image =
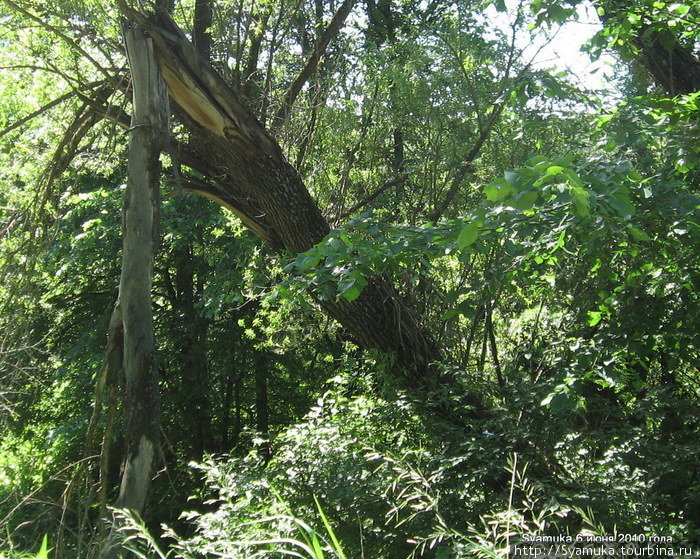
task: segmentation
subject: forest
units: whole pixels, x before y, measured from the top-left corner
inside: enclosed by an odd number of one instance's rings
[[[699,557],[700,534],[700,5],[684,0],[0,0],[0,559],[187,559],[277,557],[357,559],[512,559],[524,554],[560,559],[578,556]]]

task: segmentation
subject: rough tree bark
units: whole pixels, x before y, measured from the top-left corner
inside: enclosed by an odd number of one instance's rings
[[[700,60],[673,38],[668,42],[663,42],[661,33],[655,32],[646,37],[642,36],[635,38],[634,42],[641,52],[640,60],[648,70],[656,82],[670,95],[690,94],[700,90]]]
[[[122,269],[119,292],[123,321],[123,368],[125,383],[123,400],[124,404],[126,451],[120,490],[115,507],[141,512],[146,502],[155,458],[159,451],[159,434],[160,426],[151,298],[153,259],[157,243],[157,220],[159,201],[160,154],[169,115],[167,91],[158,65],[155,60],[153,42],[139,26],[125,25],[124,32],[132,79],[133,107],[128,158],[129,167],[124,206]],[[122,553],[119,535],[119,521],[115,518],[108,540],[100,555],[100,559],[112,559]]]

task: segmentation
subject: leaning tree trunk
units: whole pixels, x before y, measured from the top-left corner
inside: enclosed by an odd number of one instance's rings
[[[123,369],[125,380],[123,403],[125,422],[126,451],[120,491],[114,508],[127,509],[139,513],[143,510],[151,480],[155,456],[159,451],[159,435],[160,425],[151,299],[153,259],[157,243],[157,220],[159,205],[160,154],[169,114],[167,91],[158,65],[155,60],[153,42],[139,26],[125,26],[125,39],[132,77],[133,107],[128,158],[129,167],[124,210],[122,271],[119,291],[123,321],[123,342],[124,348]],[[124,552],[120,544],[120,520],[116,517],[108,540],[100,555],[101,559],[111,559]]]

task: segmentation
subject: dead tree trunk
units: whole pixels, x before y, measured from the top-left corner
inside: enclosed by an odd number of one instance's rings
[[[159,435],[160,425],[151,297],[153,259],[157,243],[157,220],[159,205],[160,154],[169,114],[167,92],[159,67],[155,60],[153,42],[140,27],[125,25],[124,34],[132,77],[133,107],[128,158],[128,178],[125,196],[123,231],[123,251],[120,287],[120,297],[123,320],[124,351],[123,366],[125,382],[123,401],[125,424],[126,451],[120,490],[115,506],[140,513],[144,507],[151,480],[154,460],[159,451]],[[118,532],[119,523],[116,518],[100,559],[111,559],[123,553]]]

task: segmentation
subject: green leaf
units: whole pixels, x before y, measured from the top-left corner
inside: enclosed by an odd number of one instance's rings
[[[338,292],[343,298],[349,301],[353,301],[359,297],[363,288],[367,285],[367,281],[360,271],[354,269],[348,276],[343,278],[338,284]]]
[[[545,156],[537,154],[528,159],[528,164],[533,167],[536,165],[541,164],[548,161],[548,160]]]
[[[629,230],[630,235],[637,241],[650,241],[651,239],[649,235],[638,227],[632,226]]]
[[[674,12],[677,16],[683,16],[690,12],[690,5],[681,3],[675,3],[670,6],[670,11]]]
[[[509,201],[510,205],[515,208],[524,211],[529,210],[532,208],[538,197],[538,192],[530,190],[530,191],[523,192],[518,194]]]
[[[355,285],[342,292],[342,296],[348,301],[351,302],[357,299],[360,295],[362,290]]]
[[[607,141],[603,147],[604,151],[610,152],[614,151],[617,149],[618,145],[613,139],[611,139]]]
[[[334,532],[316,496],[314,494],[314,500],[318,510],[320,516],[333,545],[333,548],[337,555],[339,559],[346,559],[346,555],[345,555],[341,545]]]
[[[569,399],[567,395],[559,393],[553,396],[548,406],[551,412],[557,414],[565,411],[568,406]]]
[[[602,319],[602,312],[596,311],[590,311],[586,314],[588,314],[588,320],[589,326],[594,326],[598,324]]]
[[[608,204],[622,217],[631,217],[635,212],[635,208],[627,196],[623,195],[616,194],[607,198]]]
[[[559,392],[555,392],[550,394],[541,401],[541,405],[547,407],[554,413],[559,413],[565,410],[567,406],[569,399],[567,395],[563,393]],[[561,384],[558,388],[565,388]]]
[[[314,251],[315,253],[310,254],[300,255],[297,266],[299,270],[303,271],[307,271],[316,267],[321,259],[321,255],[318,251]]]
[[[507,181],[508,185],[515,189],[518,185],[519,174],[515,171],[511,170],[504,171],[504,177]]]
[[[41,548],[37,554],[33,559],[47,559],[49,558],[48,553],[48,544],[47,535],[44,535],[42,542]]]
[[[582,217],[586,217],[590,215],[589,208],[589,201],[590,195],[585,189],[573,186],[570,189],[571,194],[573,203],[577,213]]]
[[[571,185],[579,188],[583,188],[584,184],[576,172],[572,169],[564,169],[564,173],[567,178],[567,182]]]
[[[571,154],[565,156],[556,158],[553,162],[554,166],[559,166],[567,168],[570,167],[576,158],[576,156]]]
[[[463,301],[456,306],[448,310],[442,316],[443,320],[448,320],[456,316],[461,315],[465,316],[468,318],[474,318],[476,315],[476,311],[472,305],[469,301]]]
[[[506,197],[515,192],[515,190],[508,182],[505,178],[500,178],[486,185],[484,191],[488,201],[497,201]]]
[[[567,170],[567,169],[561,166],[555,165],[548,167],[545,174],[547,176],[551,176],[556,175],[562,173]]]
[[[555,248],[553,249],[556,250],[565,246],[566,235],[566,231],[565,229],[560,232]]]
[[[465,226],[460,232],[457,241],[458,245],[460,249],[464,249],[473,244],[478,238],[480,229],[478,223],[472,222]]]
[[[560,23],[564,22],[571,15],[573,11],[571,8],[567,8],[558,4],[551,4],[547,10],[548,20]]]

